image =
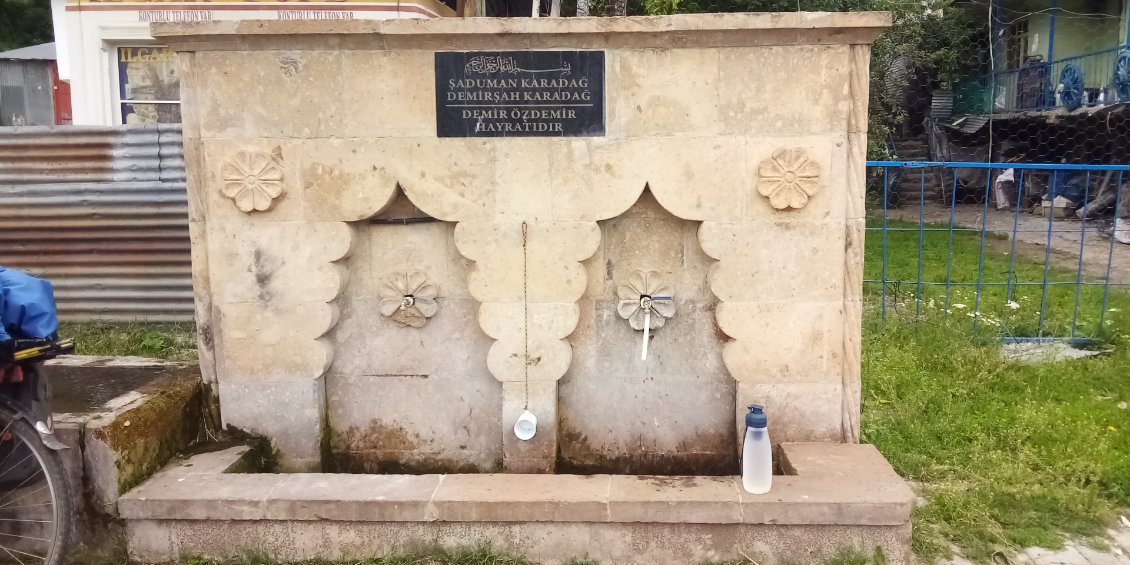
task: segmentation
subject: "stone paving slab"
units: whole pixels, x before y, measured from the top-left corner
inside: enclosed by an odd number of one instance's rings
[[[557,521],[602,522],[609,521],[608,503],[611,480],[609,476],[483,474],[485,475],[444,475],[431,500],[435,519],[442,521]]]
[[[293,474],[285,476],[266,502],[266,519],[274,520],[423,521],[434,519],[431,509],[431,501],[444,477],[437,475],[412,476],[408,475],[354,475]]]
[[[814,444],[782,444],[785,469],[798,475],[775,476],[774,489],[766,495],[750,495],[741,488],[740,477],[669,477],[488,474],[450,475],[222,474],[217,471],[231,467],[247,451],[236,448],[196,457],[163,472],[119,499],[119,511],[126,520],[312,520],[488,522],[645,522],[654,523],[906,525],[913,509],[915,495],[872,446],[818,443]]]
[[[741,504],[732,504],[741,489],[740,482],[731,477],[618,476],[612,476],[609,503],[610,520],[615,522],[710,523],[737,523],[743,521]]]

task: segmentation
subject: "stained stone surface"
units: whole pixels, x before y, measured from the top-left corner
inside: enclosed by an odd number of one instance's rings
[[[559,471],[646,474],[731,474],[737,466],[737,442],[731,422],[736,386],[722,363],[723,338],[713,320],[716,301],[707,284],[707,274],[713,261],[702,252],[697,236],[698,223],[676,218],[661,207],[647,191],[637,204],[619,217],[601,223],[603,245],[596,255],[585,262],[590,286],[580,301],[582,315],[576,331],[570,336],[575,360],[560,384],[560,408]],[[640,359],[643,332],[634,330],[616,311],[617,289],[635,270],[654,270],[673,292],[674,315],[650,335],[648,360]]]
[[[699,473],[732,471],[745,403],[764,403],[777,439],[858,442],[863,213],[869,44],[889,22],[888,15],[871,13],[787,13],[618,18],[461,19],[329,22],[217,22],[153,25],[154,34],[181,54],[194,264],[204,373],[218,382],[224,423],[265,435],[276,444],[283,469],[302,470],[347,461],[368,470],[429,468],[550,472],[562,458],[608,463],[612,468]],[[588,137],[437,137],[437,51],[601,51],[604,55],[604,128]],[[655,334],[648,361],[638,361],[641,336],[616,314],[615,287],[636,268],[662,272],[677,295],[676,314]],[[423,271],[437,285],[437,312],[422,328],[400,327],[380,314],[378,282],[390,272]],[[270,155],[269,188],[248,214],[237,207],[224,165],[243,154]],[[512,435],[513,420],[528,406],[540,419],[535,439],[523,443]],[[401,207],[419,217],[399,224],[367,222]],[[787,150],[788,167],[764,168],[760,164]],[[783,184],[800,192],[774,193]]]
[[[483,472],[498,469],[502,457],[501,386],[487,370],[486,355],[492,341],[476,324],[477,303],[465,293],[468,262],[454,250],[453,223],[435,222],[416,225],[391,225],[363,224],[359,229],[362,241],[346,263],[351,277],[341,302],[342,316],[333,333],[336,355],[326,379],[330,445],[333,456],[330,470],[356,472]],[[378,312],[379,290],[387,274],[401,272],[410,267],[427,274],[438,293],[436,314],[421,328],[405,327]]]

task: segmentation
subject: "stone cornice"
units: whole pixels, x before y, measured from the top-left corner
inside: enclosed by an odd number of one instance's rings
[[[263,20],[163,23],[152,24],[152,34],[179,51],[198,51],[279,46],[295,49],[294,36],[341,36],[340,48],[501,49],[531,49],[565,47],[597,49],[623,47],[649,48],[818,44],[870,44],[892,21],[887,12],[789,12],[769,13],[693,14],[668,16],[583,18],[459,18],[337,21],[285,21]]]

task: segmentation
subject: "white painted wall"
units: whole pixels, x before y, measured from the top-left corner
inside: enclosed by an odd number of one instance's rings
[[[454,12],[435,0],[355,2],[199,2],[99,2],[51,0],[60,76],[71,83],[73,117],[75,125],[120,125],[121,113],[118,106],[117,46],[158,45],[149,33],[149,21],[320,19],[373,19],[449,17]]]

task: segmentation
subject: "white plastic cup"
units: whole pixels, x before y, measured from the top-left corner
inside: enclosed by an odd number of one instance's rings
[[[527,409],[520,416],[514,424],[514,433],[519,440],[526,441],[534,437],[536,433],[537,423],[537,419],[535,415]]]

